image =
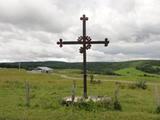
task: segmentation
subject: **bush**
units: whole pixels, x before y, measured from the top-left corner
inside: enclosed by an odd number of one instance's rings
[[[114,103],[114,109],[117,110],[121,111],[122,109],[120,102],[117,100],[115,100]]]
[[[145,89],[147,88],[146,81],[144,80],[139,80],[136,84],[137,89],[138,88]]]
[[[136,69],[149,73],[156,74],[160,74],[160,68],[159,67],[155,67],[149,64],[147,64],[140,66],[136,67]]]
[[[105,98],[101,101],[93,102],[95,101],[91,100],[87,101],[83,100],[76,103],[74,103],[74,107],[75,106],[79,109],[83,109],[87,111],[91,111],[104,110],[113,110],[114,109],[113,105],[114,107],[112,99],[107,99]]]
[[[160,114],[160,106],[159,104],[156,108],[156,113]]]
[[[75,104],[78,108],[83,109],[87,111],[92,111],[96,110],[96,104],[92,101],[91,100],[88,102],[83,101]]]
[[[133,89],[139,88],[142,89],[147,89],[147,85],[145,80],[140,80],[135,83],[128,84],[128,88]]]

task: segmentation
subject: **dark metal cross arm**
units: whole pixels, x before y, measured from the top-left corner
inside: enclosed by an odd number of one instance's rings
[[[64,41],[61,39],[56,43],[59,45],[61,46],[59,47],[63,47],[63,43],[65,45],[75,44],[79,45],[77,44],[83,44],[83,41]],[[85,44],[105,44],[103,45],[108,46],[109,42],[107,38],[105,38],[105,41],[86,41]]]
[[[83,44],[83,42],[75,41],[63,41],[62,44]],[[57,42],[57,44],[60,44],[60,42]]]
[[[64,41],[61,39],[56,43],[59,45],[61,46],[59,47],[63,47],[63,43],[64,45],[77,44],[83,44],[83,42],[81,41]]]
[[[105,44],[103,45],[108,46],[109,42],[107,38],[105,38],[105,41],[90,41],[89,44]]]

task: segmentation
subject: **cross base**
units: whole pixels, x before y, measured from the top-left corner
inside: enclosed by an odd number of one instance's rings
[[[88,98],[85,98],[81,96],[76,96],[73,101],[71,96],[67,96],[69,97],[66,97],[62,99],[62,103],[63,105],[67,105],[67,106],[79,103],[83,102],[87,102],[86,103],[91,101],[95,103],[102,102],[104,101],[110,103],[108,102],[112,103],[112,98],[108,96],[88,96]]]

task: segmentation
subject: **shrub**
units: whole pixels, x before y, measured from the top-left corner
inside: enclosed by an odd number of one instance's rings
[[[92,101],[91,100],[88,102],[84,102],[86,101],[79,102],[75,104],[78,108],[83,109],[87,111],[94,111],[96,108],[96,104]]]
[[[135,83],[128,84],[128,88],[133,89],[139,88],[142,89],[147,89],[147,85],[145,80],[140,80]]]
[[[95,102],[91,100],[87,101],[88,102],[84,101],[80,102],[74,104],[77,108],[87,110],[85,111],[90,111],[105,110],[113,110],[114,108],[113,101],[111,100],[104,100]]]
[[[160,68],[159,67],[155,67],[149,64],[147,64],[140,66],[136,67],[136,69],[149,73],[156,74],[160,74]]]
[[[137,80],[136,86],[137,88],[146,89],[147,88],[146,81],[144,80],[139,80],[138,82]]]
[[[159,104],[156,108],[156,113],[160,114],[160,106]]]
[[[117,100],[115,100],[114,103],[114,109],[116,110],[120,110],[121,112],[122,108],[120,102]]]

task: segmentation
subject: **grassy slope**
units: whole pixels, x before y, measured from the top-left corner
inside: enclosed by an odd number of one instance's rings
[[[72,77],[78,76],[79,80],[77,80],[77,87],[76,91],[77,95],[82,95],[82,86],[81,75],[79,70],[59,70],[52,74],[36,74],[28,73],[23,70],[19,71],[15,69],[0,69],[0,120],[21,120],[25,119],[34,120],[75,120],[73,119],[80,120],[84,119],[87,120],[107,120],[105,119],[114,120],[159,120],[160,116],[154,113],[155,104],[153,86],[149,86],[147,90],[135,89],[129,89],[125,84],[120,90],[120,99],[122,106],[123,112],[98,110],[93,112],[86,111],[82,109],[77,109],[73,107],[65,107],[60,105],[59,102],[63,97],[70,95],[72,86],[72,80],[61,77],[62,74]],[[101,79],[103,82],[99,85],[94,85],[88,84],[88,95],[104,95],[113,96],[115,88],[115,82],[106,82],[102,80],[127,80],[131,78],[135,80],[142,78],[134,75],[128,76],[113,76],[97,75],[94,79]],[[29,81],[31,86],[31,107],[27,108],[24,105],[25,92],[24,91],[24,83],[25,79]],[[142,77],[148,80],[152,80],[160,83],[160,78]],[[125,71],[117,71],[123,73]],[[130,71],[134,71],[132,68]]]
[[[144,74],[148,74],[146,73],[141,71],[134,68],[135,67],[129,67],[131,68],[126,68],[115,71],[117,73],[121,75],[126,75],[131,76],[135,75],[136,76],[143,76]]]

